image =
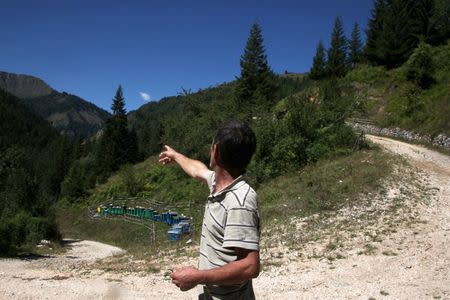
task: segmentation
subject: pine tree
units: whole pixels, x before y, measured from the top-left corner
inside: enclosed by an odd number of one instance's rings
[[[423,27],[427,29],[427,32],[425,41],[431,45],[437,45],[444,44],[450,37],[450,2],[447,0],[422,0],[424,2],[422,5],[422,11],[421,15],[426,18],[426,21]],[[431,3],[427,2],[431,1]]]
[[[346,64],[347,48],[347,39],[345,38],[343,25],[341,17],[337,17],[334,24],[334,28],[332,33],[331,38],[330,48],[328,49],[327,66],[327,72],[328,76],[333,77],[339,77],[345,75],[347,68]]]
[[[136,162],[138,158],[138,151],[136,133],[128,131],[128,124],[126,115],[125,104],[121,86],[119,86],[114,97],[112,107],[113,115],[105,124],[97,153],[97,160],[100,168],[99,173],[105,175],[112,171],[117,170],[123,163]]]
[[[447,0],[376,0],[372,12],[372,17],[369,21],[367,31],[367,41],[365,49],[365,55],[368,60],[373,63],[387,66],[389,68],[393,68],[402,64],[406,61],[418,44],[421,39],[430,44],[436,45],[446,41],[450,34],[450,28],[448,16],[450,12],[450,2]]]
[[[381,61],[379,53],[379,37],[384,27],[384,21],[387,5],[385,0],[374,0],[374,6],[371,12],[371,17],[368,22],[366,33],[367,38],[366,43],[364,50],[364,55],[369,62],[376,64],[381,64]]]
[[[351,35],[351,39],[349,43],[349,50],[348,62],[350,67],[353,68],[361,61],[362,55],[362,44],[360,36],[360,31],[358,23],[355,22],[353,28]]]
[[[256,22],[252,26],[246,45],[244,52],[241,56],[240,61],[241,70],[240,77],[238,77],[237,96],[236,98],[238,106],[244,105],[252,110],[270,106],[274,101],[275,84],[274,83],[274,75],[268,64],[263,43],[263,38],[260,26]]]
[[[323,45],[323,42],[320,40],[317,46],[315,55],[313,59],[313,63],[310,72],[309,77],[316,80],[321,79],[326,75],[326,63],[325,49]]]
[[[419,24],[415,14],[417,9],[417,0],[392,0],[388,2],[388,6],[384,18],[383,29],[379,37],[378,43],[379,51],[379,58],[382,64],[387,66],[389,68],[394,68],[404,63],[408,58],[417,45],[420,37]]]
[[[414,32],[419,35],[423,39],[427,39],[432,33],[432,27],[431,18],[434,12],[435,0],[417,0],[412,8],[413,10],[411,15],[416,21],[416,28],[414,28]]]
[[[118,88],[116,91],[115,98],[114,96],[113,102],[111,108],[114,116],[118,116],[122,117],[126,116],[126,112],[124,99],[121,85],[120,84]]]

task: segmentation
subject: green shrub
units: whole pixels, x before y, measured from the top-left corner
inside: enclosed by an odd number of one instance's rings
[[[135,171],[132,165],[128,164],[121,168],[119,175],[122,181],[122,185],[124,186],[127,196],[131,196],[132,197],[136,196],[141,189],[142,186],[138,180],[137,180]]]
[[[254,125],[258,141],[257,150],[253,161],[249,169],[249,173],[256,182],[261,182],[288,171],[299,169],[309,162],[315,162],[322,158],[327,158],[351,152],[355,145],[356,137],[351,129],[343,122],[357,107],[355,98],[348,93],[345,97],[341,94],[338,84],[334,82],[325,82],[319,89],[315,88],[307,89],[302,93],[283,99],[283,103],[276,107],[278,119],[267,116],[256,121]]]
[[[31,248],[43,239],[56,240],[60,240],[60,235],[55,220],[51,217],[34,217],[29,212],[21,211],[12,217],[0,219],[0,255],[6,255],[13,254],[21,250],[26,250]]]
[[[389,74],[384,67],[380,66],[372,66],[361,64],[354,69],[349,72],[345,77],[345,79],[351,82],[356,82],[360,83],[373,84],[385,80],[389,77]]]
[[[406,76],[408,80],[414,83],[418,86],[424,89],[428,89],[435,80],[433,76],[434,72],[433,59],[432,60],[431,46],[422,41],[414,51],[406,63]]]

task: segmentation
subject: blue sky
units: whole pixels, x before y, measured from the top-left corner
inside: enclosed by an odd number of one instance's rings
[[[57,90],[75,94],[109,111],[111,102],[118,85],[122,84],[128,110],[133,110],[149,101],[177,94],[182,87],[193,91],[233,80],[239,75],[239,58],[243,51],[252,22],[258,21],[262,28],[269,63],[275,72],[305,72],[309,70],[317,43],[321,39],[328,45],[335,17],[342,16],[348,36],[355,21],[365,28],[373,0],[331,0],[225,1],[164,1],[72,0],[3,0],[0,6],[1,13],[0,24],[0,70],[15,73],[27,74],[40,77]],[[142,93],[148,94],[150,98],[142,97]]]

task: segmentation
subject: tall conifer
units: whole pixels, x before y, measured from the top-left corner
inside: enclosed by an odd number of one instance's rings
[[[351,38],[349,42],[349,54],[348,58],[349,66],[352,68],[361,61],[362,53],[362,44],[360,36],[360,31],[358,23],[355,22],[353,28],[351,35]]]
[[[379,51],[379,58],[382,64],[387,66],[389,68],[393,68],[398,66],[405,62],[416,47],[419,41],[420,34],[419,29],[419,20],[417,20],[415,15],[417,7],[417,0],[392,0],[388,2],[389,5],[384,17],[383,29],[379,37],[378,43]]]
[[[430,18],[430,26],[431,28],[430,33],[426,40],[429,44],[434,45],[445,44],[450,37],[450,1],[446,0],[434,0],[433,5],[432,15]]]
[[[371,12],[371,17],[368,22],[366,33],[367,38],[366,43],[364,50],[364,54],[367,60],[375,64],[381,64],[381,61],[379,53],[379,37],[384,27],[384,19],[386,11],[387,5],[386,0],[374,0],[374,4],[373,8]]]
[[[236,96],[238,105],[244,105],[252,109],[266,107],[273,103],[274,99],[275,86],[274,81],[274,75],[268,64],[264,46],[264,42],[261,29],[258,23],[253,23],[246,45],[244,52],[241,56],[240,60],[241,72],[238,78],[237,94]]]
[[[128,129],[128,124],[126,114],[125,103],[121,86],[119,85],[114,98],[111,108],[113,112],[113,116],[107,120],[103,130],[103,134],[100,143],[97,157],[100,167],[100,173],[106,176],[109,172],[117,170],[122,164],[135,162],[138,156],[137,149],[137,140],[135,132],[130,132]]]
[[[111,108],[114,116],[119,116],[124,117],[126,114],[125,104],[124,100],[123,93],[121,85],[120,84],[118,88],[116,91],[115,97],[113,98],[113,102]]]
[[[328,50],[327,65],[327,72],[330,77],[339,77],[345,75],[347,68],[346,64],[347,48],[347,40],[344,34],[343,22],[341,18],[337,17],[335,21],[333,31],[331,36],[331,40],[330,47]]]
[[[325,49],[323,45],[323,42],[320,40],[317,46],[315,55],[313,59],[313,63],[310,72],[310,78],[313,79],[317,80],[323,78],[326,74],[326,58]]]

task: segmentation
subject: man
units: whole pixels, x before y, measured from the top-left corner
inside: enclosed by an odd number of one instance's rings
[[[250,127],[245,124],[235,121],[230,121],[220,126],[213,140],[210,157],[210,170],[202,162],[188,158],[168,146],[161,152],[159,161],[163,164],[175,162],[190,176],[207,184],[210,191],[205,208],[201,237],[199,268],[187,267],[175,270],[171,275],[172,282],[184,291],[201,284],[199,299],[255,299],[251,280],[259,275],[260,264],[259,253],[260,216],[258,199],[256,193],[248,184],[243,177],[247,166],[256,148],[256,137]]]

